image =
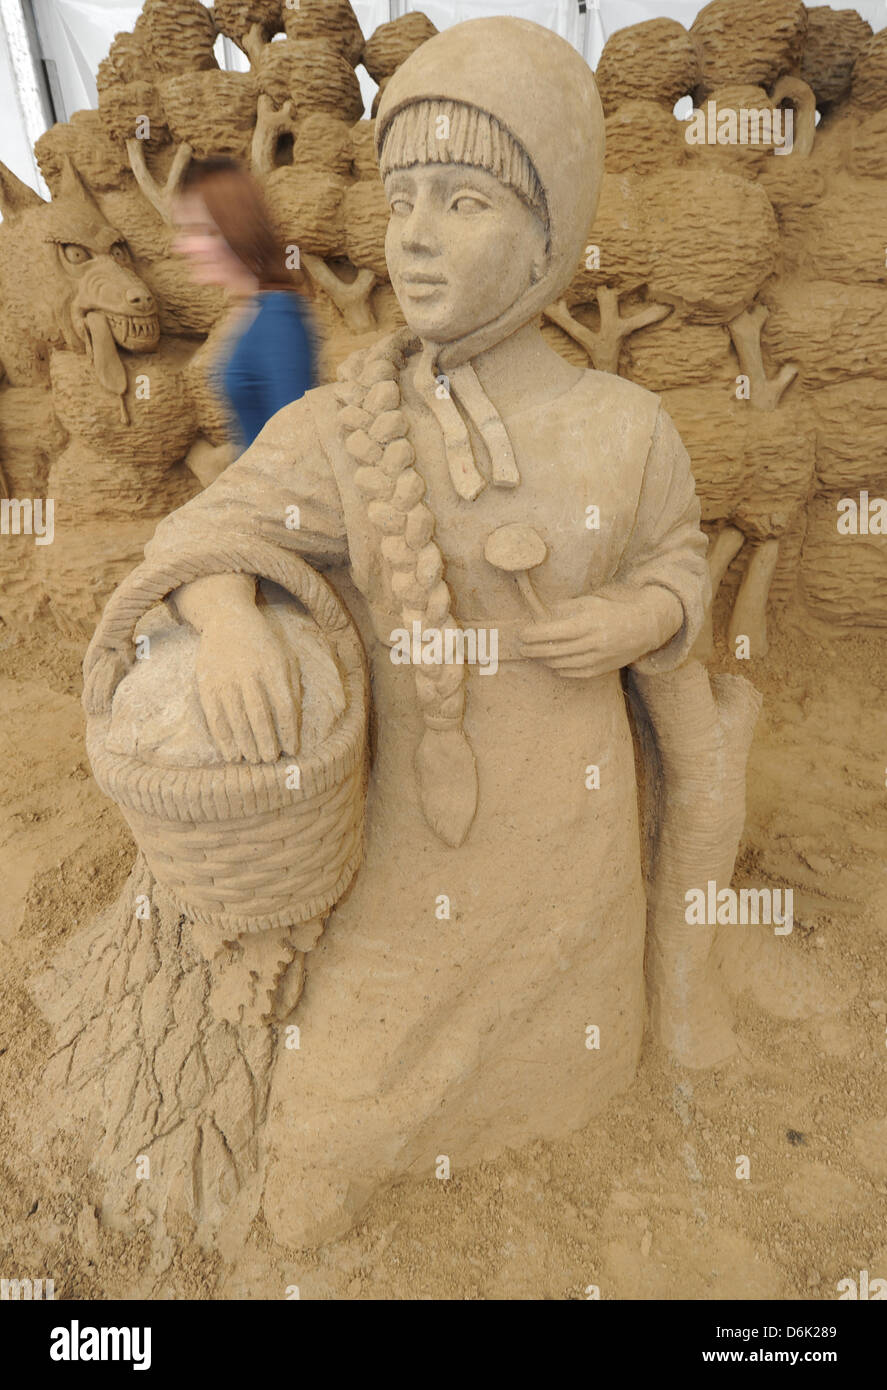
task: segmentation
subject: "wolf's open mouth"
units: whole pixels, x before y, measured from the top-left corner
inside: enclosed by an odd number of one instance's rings
[[[160,332],[159,318],[157,314],[143,315],[117,315],[106,312],[105,316],[115,340],[121,346],[128,349],[155,346],[159,340]]]

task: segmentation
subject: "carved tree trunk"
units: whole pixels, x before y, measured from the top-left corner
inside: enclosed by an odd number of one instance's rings
[[[118,900],[79,935],[34,987],[34,996],[55,1031],[58,1045],[44,1072],[43,1087],[49,1101],[64,1093],[66,1117],[89,1125],[85,1132],[98,1137],[89,1164],[106,1184],[100,1215],[104,1224],[123,1229],[152,1223],[155,1237],[179,1214],[191,1219],[206,1239],[223,1219],[226,1241],[244,1238],[261,1196],[262,1137],[278,1031],[274,1026],[234,1026],[213,1016],[209,1003],[219,966],[207,963],[192,940],[190,925],[155,881],[140,855]]]

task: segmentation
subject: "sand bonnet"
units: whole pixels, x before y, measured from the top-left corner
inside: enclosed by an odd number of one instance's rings
[[[500,16],[465,21],[423,43],[393,74],[381,98],[376,119],[376,149],[383,179],[393,168],[434,161],[469,164],[486,169],[515,190],[539,215],[548,233],[548,257],[542,274],[501,315],[448,344],[425,340],[415,380],[443,427],[453,483],[460,495],[470,500],[486,485],[476,467],[464,421],[452,402],[436,391],[438,372],[445,375],[465,414],[472,416],[494,459],[493,483],[514,487],[520,480],[503,424],[469,364],[471,359],[509,336],[560,297],[572,279],[584,253],[598,201],[604,158],[604,117],[592,72],[580,54],[565,40],[544,27],[520,18]],[[434,124],[438,113],[452,116],[449,140],[439,140]]]

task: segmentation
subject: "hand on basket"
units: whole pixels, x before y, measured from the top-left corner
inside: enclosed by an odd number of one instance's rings
[[[279,641],[257,609],[247,617],[238,612],[236,626],[222,621],[205,628],[200,641],[196,670],[198,692],[208,727],[220,753],[229,762],[276,762],[282,754],[296,755],[299,745],[300,675],[296,656]]]

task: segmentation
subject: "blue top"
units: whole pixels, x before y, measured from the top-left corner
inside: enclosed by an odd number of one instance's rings
[[[301,295],[297,291],[258,291],[254,297],[259,310],[218,372],[218,379],[235,414],[244,448],[249,447],[273,415],[317,385],[317,354],[313,329]]]

